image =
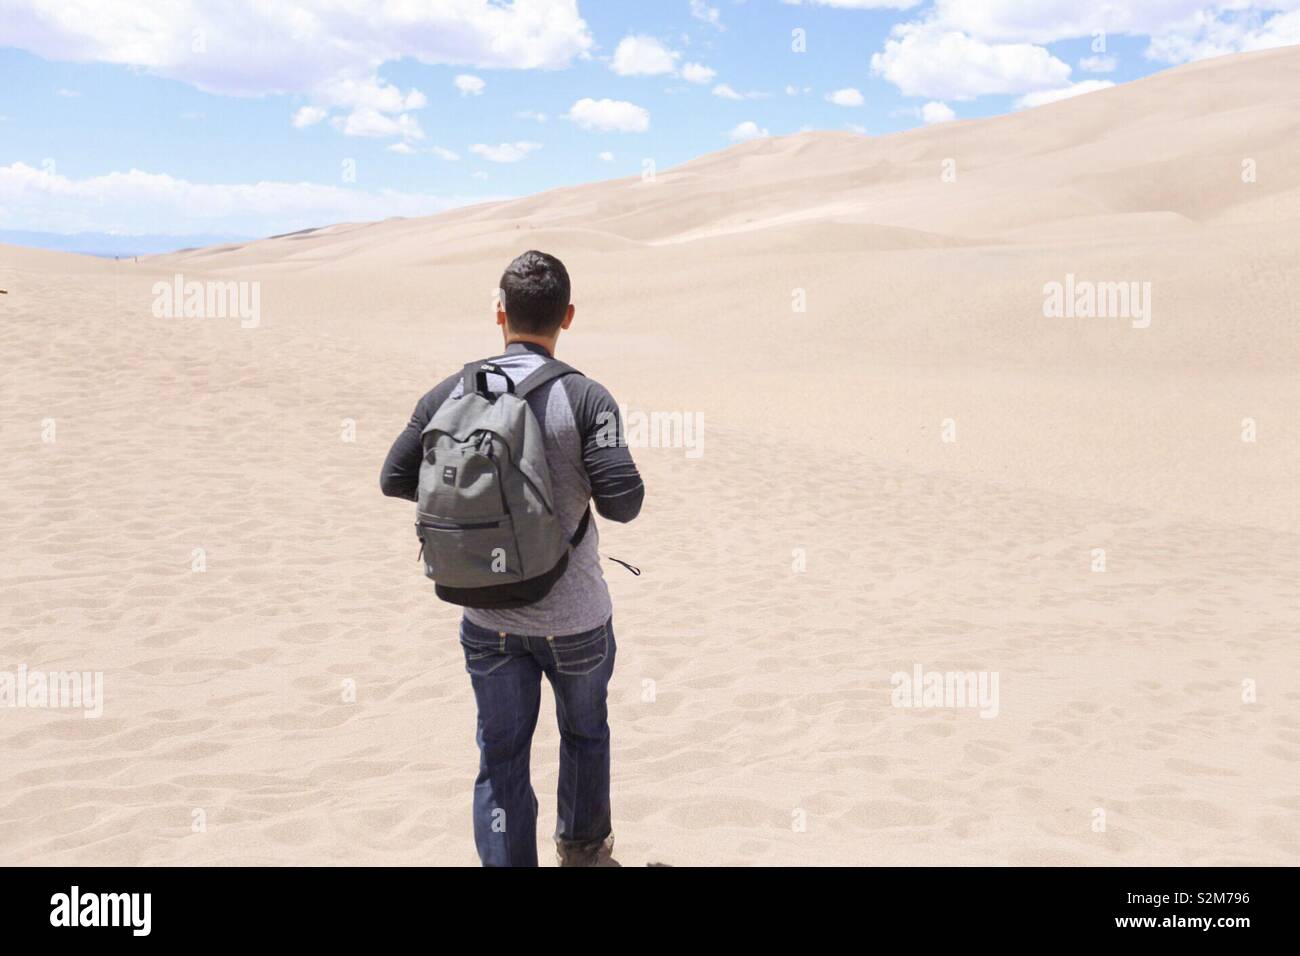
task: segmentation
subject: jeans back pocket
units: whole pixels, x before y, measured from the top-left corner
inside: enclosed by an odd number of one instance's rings
[[[606,624],[594,630],[573,635],[547,637],[547,641],[558,673],[568,676],[581,676],[591,673],[603,664],[608,654],[608,633]]]
[[[460,642],[464,651],[467,671],[472,675],[481,676],[491,673],[509,661],[509,656],[505,651],[505,638],[497,634],[476,629],[472,630],[463,623],[460,629]]]

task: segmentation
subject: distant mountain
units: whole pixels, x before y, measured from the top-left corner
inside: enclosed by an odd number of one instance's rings
[[[108,258],[119,257],[124,258],[173,252],[186,249],[246,241],[248,237],[208,234],[175,236],[159,235],[124,235],[90,232],[65,234],[18,230],[0,230],[0,243]]]

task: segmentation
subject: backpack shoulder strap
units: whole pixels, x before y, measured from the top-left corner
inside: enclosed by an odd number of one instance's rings
[[[523,398],[536,389],[558,378],[572,374],[582,375],[582,373],[561,361],[553,359],[545,362],[526,377],[516,386],[514,393],[518,398]]]
[[[591,520],[591,510],[589,505],[585,510],[574,533],[570,538],[568,543],[570,547],[576,547],[585,535]]]
[[[552,359],[545,362],[515,386],[513,394],[520,399],[525,398],[529,393],[550,382],[571,374],[582,375],[580,371],[559,360]],[[585,536],[591,521],[591,510],[589,505],[585,510],[574,533],[569,539],[568,544],[570,548],[575,547]]]

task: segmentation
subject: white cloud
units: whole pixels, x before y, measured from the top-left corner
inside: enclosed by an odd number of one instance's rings
[[[629,35],[621,40],[616,49],[610,67],[615,73],[625,76],[645,76],[671,74],[676,70],[676,62],[680,54],[669,49],[652,37],[641,35]]]
[[[426,147],[416,147],[407,142],[398,142],[385,147],[389,151],[401,155],[408,156],[423,153],[428,153],[446,161],[458,161],[461,157],[453,151],[437,145]]]
[[[712,91],[713,95],[724,99],[733,100],[754,100],[767,98],[770,94],[759,91],[750,91],[743,93],[738,92],[728,84],[722,83],[715,86]]]
[[[953,109],[941,101],[932,101],[926,103],[921,107],[920,114],[924,123],[929,125],[951,121],[957,118]]]
[[[457,74],[453,80],[453,84],[462,96],[480,95],[483,91],[486,85],[485,81],[481,78],[477,76],[469,74]]]
[[[371,138],[401,137],[406,140],[419,140],[424,138],[424,133],[417,118],[411,114],[389,115],[373,109],[363,108],[354,111],[346,116],[335,116],[330,123],[344,135]]]
[[[493,197],[443,197],[386,190],[367,192],[358,188],[299,182],[259,182],[255,184],[198,184],[166,175],[133,170],[75,180],[21,163],[0,167],[0,228],[66,233],[83,232],[179,235],[205,233],[259,236],[348,221],[372,221],[395,216],[422,216]]]
[[[633,132],[644,132],[650,127],[650,115],[647,110],[630,102],[605,98],[598,100],[590,98],[583,98],[574,103],[565,117],[581,128],[587,130]]]
[[[131,66],[220,95],[303,94],[318,108],[395,113],[422,108],[424,97],[415,90],[404,94],[378,77],[381,65],[406,58],[425,63],[508,69],[561,68],[588,54],[594,42],[575,0],[519,0],[506,6],[493,0],[435,0],[377,5],[342,3],[297,8],[275,3],[212,3],[205,0],[105,0],[71,3],[66,0],[32,0],[21,6],[8,2],[0,19],[0,46],[15,47],[58,62],[100,62]],[[343,129],[374,125],[363,116],[338,124]]]
[[[30,0],[19,9],[8,9],[0,25],[0,45],[15,46],[51,60],[129,64],[218,93],[238,95],[312,91],[323,79],[343,74],[372,75],[380,64],[406,57],[428,64],[461,64],[504,69],[561,68],[590,50],[594,42],[574,0],[520,0],[507,6],[492,0],[424,0],[417,4],[338,4],[296,8],[274,3],[214,4],[205,0],[104,0],[75,4],[62,0]],[[196,56],[195,44],[200,40],[205,53]]]
[[[533,142],[520,141],[511,143],[502,143],[497,145],[475,144],[469,147],[470,152],[492,162],[501,163],[510,163],[519,162],[531,153],[542,148],[542,144]]]
[[[895,25],[882,51],[872,57],[872,70],[896,85],[904,94],[960,101],[991,94],[1011,94],[1027,103],[1051,101],[1102,87],[1071,84],[1071,69],[1042,45],[1062,40],[1091,37],[1091,50],[1077,64],[1084,73],[1114,72],[1118,61],[1105,47],[1106,35],[1147,36],[1146,58],[1170,64],[1300,43],[1300,4],[1295,0],[1148,0],[1142,3],[1117,4],[1112,0],[1043,0],[1030,4],[1017,0],[937,0],[918,21]]]
[[[1098,30],[1111,35],[1149,36],[1150,42],[1146,53],[1149,58],[1174,63],[1219,55],[1300,43],[1300,13],[1294,0],[1146,0],[1140,3],[1117,3],[1112,0],[1041,0],[1032,4],[1017,0],[936,0],[931,19],[941,29],[956,30],[987,41],[1005,41],[1043,44],[1071,38],[1094,37]],[[1091,51],[1103,55],[1105,50]]]
[[[328,112],[322,108],[311,106],[304,106],[295,112],[292,119],[292,125],[296,128],[305,128],[313,125],[324,119]]]
[[[1069,37],[1091,36],[1095,29],[1117,34],[1128,31],[1133,22],[1135,7],[1143,7],[1142,3],[1122,4],[1099,0],[1039,0],[1033,4],[1012,0],[936,0],[933,15],[934,23],[942,29],[959,31],[987,41],[1046,43]],[[1182,0],[1147,0],[1146,6],[1163,9],[1162,14],[1172,6],[1190,7],[1192,3]],[[1198,5],[1204,0],[1193,0]]]
[[[842,88],[826,95],[826,99],[833,104],[846,107],[858,107],[863,105],[865,101],[861,92],[855,88]]]
[[[791,84],[785,86],[784,90],[786,95],[793,96],[805,95],[811,92],[811,87],[806,86],[802,87]]]
[[[1096,30],[1115,35],[1125,34],[1154,35],[1181,24],[1187,25],[1207,12],[1217,9],[1273,9],[1293,5],[1284,0],[1277,2],[1253,2],[1249,0],[1146,0],[1140,3],[1117,3],[1112,0],[1037,0],[1033,4],[1021,0],[935,0],[933,19],[942,28],[957,30],[985,40],[1044,44],[1063,39],[1093,36]]]
[[[1102,73],[1113,72],[1117,66],[1117,61],[1115,57],[1102,55],[1091,55],[1078,60],[1078,67],[1085,72]]]
[[[547,122],[548,117],[546,113],[535,111],[524,110],[516,113],[516,118],[525,119],[539,123],[543,123]]]
[[[696,63],[685,63],[681,71],[682,78],[692,83],[701,84],[710,82],[716,75],[716,71],[704,65]]]
[[[719,9],[708,5],[704,0],[690,0],[690,9],[692,17],[719,29],[723,29]]]
[[[598,159],[604,162],[613,162],[615,158],[614,154],[609,151],[603,151],[598,154]]]
[[[760,128],[754,121],[743,121],[730,130],[727,135],[733,142],[742,142],[770,135],[768,129]]]
[[[922,0],[806,0],[809,5],[846,9],[892,9],[905,10],[917,5]],[[788,5],[800,5],[804,0],[781,0]]]
[[[944,30],[927,23],[902,23],[893,28],[882,52],[872,54],[871,70],[895,85],[904,95],[962,101],[989,94],[1014,94],[1058,87],[1069,81],[1070,67],[1042,47],[1027,43],[989,44],[956,31]]]
[[[57,95],[64,98],[76,98],[81,96],[80,91],[65,88],[61,88],[55,91]]]
[[[1108,80],[1084,80],[1059,89],[1039,91],[1027,94],[1017,99],[1015,105],[1017,109],[1032,108],[1112,87],[1114,83]]]
[[[372,78],[359,78],[351,76],[340,76],[324,81],[316,91],[317,99],[328,105],[390,113],[422,109],[427,103],[427,97],[419,90],[411,89],[404,93],[395,85]]]
[[[1149,58],[1166,63],[1178,63],[1241,52],[1246,52],[1300,44],[1300,8],[1289,12],[1276,14],[1267,19],[1257,12],[1238,12],[1229,19],[1222,18],[1217,10],[1205,12],[1192,24],[1182,29],[1169,29],[1151,39],[1146,54]]]

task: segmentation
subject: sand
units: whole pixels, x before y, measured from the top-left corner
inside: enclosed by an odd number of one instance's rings
[[[876,138],[818,132],[746,143],[666,171],[417,219],[343,225],[272,240],[117,263],[0,245],[0,628],[0,670],[103,672],[103,716],[37,707],[0,708],[0,864],[472,864],[473,702],[449,607],[418,572],[409,506],[379,496],[378,467],[418,396],[462,362],[497,348],[490,297],[504,263],[529,246],[559,254],[572,271],[578,316],[559,355],[607,384],[629,409],[703,415],[704,449],[635,448],[649,491],[642,516],[628,527],[601,524],[603,551],[643,567],[638,579],[607,561],[620,649],[611,691],[617,855],[627,864],[1294,864],[1300,861],[1300,549],[1297,294],[1300,290],[1300,48],[1211,60],[1040,109]],[[916,669],[998,674],[998,710],[894,707],[891,675]],[[153,284],[185,280],[259,283],[260,320],[155,317]],[[1045,317],[1044,285],[1077,281],[1151,283],[1150,320]],[[557,736],[546,702],[533,750],[542,844],[553,826]]]

